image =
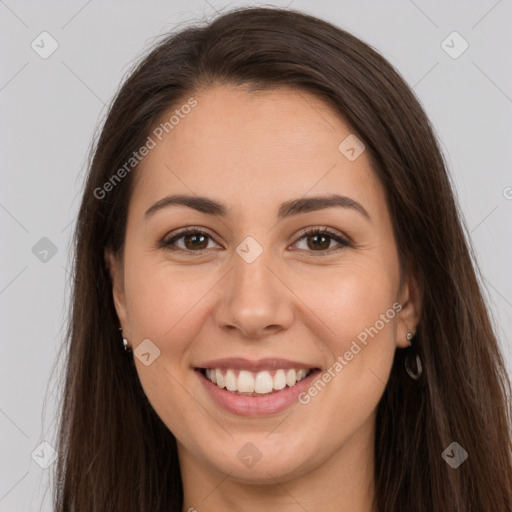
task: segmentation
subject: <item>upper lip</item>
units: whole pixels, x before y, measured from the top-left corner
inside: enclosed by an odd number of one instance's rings
[[[236,357],[238,358],[225,358],[207,361],[196,366],[196,368],[216,368],[233,369],[254,371],[282,369],[289,369],[293,368],[298,369],[302,368],[307,369],[316,368],[316,366],[310,364],[279,358],[265,358],[257,360],[252,360]]]

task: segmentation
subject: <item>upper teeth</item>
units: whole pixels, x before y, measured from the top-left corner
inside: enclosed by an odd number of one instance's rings
[[[206,369],[206,376],[213,383],[221,388],[225,388],[229,391],[237,391],[241,393],[258,393],[263,394],[272,392],[272,390],[281,390],[287,385],[291,387],[303,379],[309,374],[310,370],[302,369],[297,370],[293,369],[281,369],[275,370],[275,374],[272,376],[270,371],[251,372],[246,370],[237,371],[232,369],[227,369],[224,374],[222,369],[217,368],[215,369]]]

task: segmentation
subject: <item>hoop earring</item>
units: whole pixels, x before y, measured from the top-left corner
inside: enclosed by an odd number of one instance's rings
[[[407,339],[409,342],[410,349],[405,357],[405,366],[407,374],[414,380],[418,380],[423,372],[421,360],[419,356],[412,347],[412,340],[414,335],[409,329],[407,335]],[[415,356],[417,370],[415,374],[412,370],[409,365],[408,358],[411,353]]]
[[[131,352],[131,348],[128,343],[128,341],[124,336],[123,339],[122,339],[125,352]],[[119,330],[121,331],[121,336],[122,334],[122,330],[123,330],[120,326]]]

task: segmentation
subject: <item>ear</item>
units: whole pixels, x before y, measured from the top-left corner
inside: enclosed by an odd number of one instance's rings
[[[120,322],[120,326],[125,330],[128,330],[128,315],[124,290],[124,272],[122,260],[109,249],[105,249],[104,254],[105,263],[109,271],[112,283],[112,287],[113,299],[117,315]]]
[[[409,340],[407,340],[407,332],[410,331],[414,334],[416,334],[422,308],[422,299],[423,293],[419,286],[416,278],[411,268],[407,273],[405,281],[399,294],[399,301],[403,308],[397,313],[397,334],[396,345],[400,348],[407,348],[409,345]]]

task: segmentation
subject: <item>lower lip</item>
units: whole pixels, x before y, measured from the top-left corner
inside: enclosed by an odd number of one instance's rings
[[[237,395],[215,385],[198,370],[195,371],[206,390],[215,403],[226,410],[234,414],[241,416],[264,416],[278,413],[285,410],[294,403],[298,401],[299,394],[305,391],[320,372],[320,370],[315,370],[303,380],[290,387],[287,386],[281,390],[266,395],[258,396],[247,396]]]

